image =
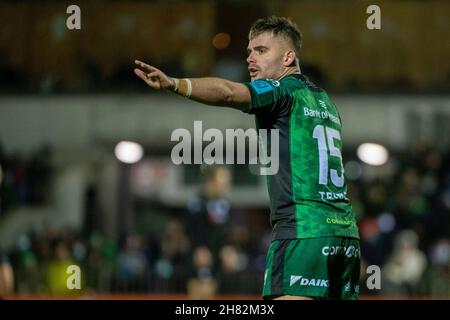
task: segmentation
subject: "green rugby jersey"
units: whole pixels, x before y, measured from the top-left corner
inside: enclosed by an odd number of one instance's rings
[[[268,143],[267,150],[271,150],[271,142],[270,129],[279,129],[279,169],[276,174],[267,176],[267,184],[270,201],[270,221],[273,228],[273,239],[310,238],[328,236],[342,236],[360,238],[353,210],[347,196],[347,189],[344,177],[341,152],[342,143],[341,136],[341,119],[335,106],[330,100],[326,92],[312,83],[303,74],[290,74],[279,81],[268,79],[244,83],[251,91],[251,108],[245,112],[255,114],[257,129],[268,129],[267,138]]]

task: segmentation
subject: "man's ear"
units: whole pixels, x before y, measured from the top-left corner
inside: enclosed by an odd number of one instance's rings
[[[290,50],[288,51],[287,51],[284,58],[283,65],[286,67],[295,66],[296,64],[296,54],[294,50]]]

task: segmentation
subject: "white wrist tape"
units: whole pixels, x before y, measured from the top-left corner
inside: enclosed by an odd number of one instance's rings
[[[175,83],[175,85],[174,92],[178,92],[179,88],[179,84],[180,80],[175,78],[173,78],[173,79]]]
[[[187,91],[185,95],[185,97],[190,98],[190,97],[192,93],[192,83],[190,79],[184,79],[187,83]]]
[[[192,84],[191,80],[186,78],[182,79],[179,79],[173,78],[175,85],[174,92],[175,92],[189,99],[192,93]]]

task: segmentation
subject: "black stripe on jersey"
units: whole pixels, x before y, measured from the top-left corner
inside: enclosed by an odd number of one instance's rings
[[[291,240],[286,240],[278,240],[279,242],[277,247],[275,251],[272,263],[271,288],[271,294],[276,295],[282,294],[283,290],[284,269],[286,248],[289,244]]]
[[[320,92],[324,91],[324,90],[311,81],[309,79],[306,75],[302,74],[293,74],[293,76],[301,81],[306,85],[309,90],[316,92]]]

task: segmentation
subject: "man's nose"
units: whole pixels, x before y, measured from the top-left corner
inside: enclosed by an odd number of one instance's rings
[[[253,53],[249,53],[247,58],[246,60],[248,64],[249,62],[249,64],[253,62],[255,62]]]

